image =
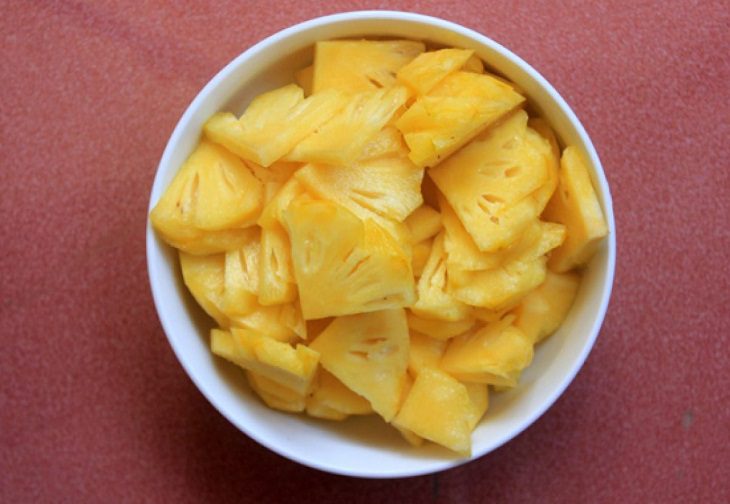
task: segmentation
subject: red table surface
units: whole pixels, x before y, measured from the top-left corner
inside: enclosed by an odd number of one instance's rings
[[[80,1],[1,2],[2,59],[0,253],[0,502],[415,502],[730,502],[730,338],[730,226],[730,105],[730,5],[727,1],[479,2],[310,2]],[[362,480],[321,473],[279,457],[243,435],[206,402],[177,362],[159,324],[148,287],[145,257],[145,226],[149,192],[157,164],[172,129],[191,99],[218,70],[249,45],[291,24],[328,13],[366,8],[404,9],[443,17],[484,33],[515,51],[551,81],[582,119],[602,159],[613,194],[618,238],[617,277],[605,324],[584,369],[554,407],[515,440],[483,458],[441,474],[401,480]]]

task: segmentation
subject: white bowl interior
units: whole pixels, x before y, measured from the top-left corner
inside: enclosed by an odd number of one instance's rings
[[[213,113],[220,110],[242,111],[251,98],[262,92],[293,81],[293,72],[312,62],[312,45],[319,40],[346,37],[399,37],[424,40],[432,43],[474,49],[490,68],[520,85],[530,97],[530,105],[548,119],[563,143],[580,146],[592,164],[592,177],[608,222],[610,235],[585,272],[575,304],[560,330],[537,348],[534,360],[515,391],[490,396],[490,410],[473,435],[473,459],[486,454],[515,436],[538,418],[559,396],[577,373],[591,348],[602,323],[613,282],[615,254],[615,235],[610,193],[597,154],[581,124],[558,93],[533,69],[506,49],[478,33],[440,19],[398,12],[375,11],[346,13],[315,19],[280,32],[244,52],[214,77],[193,101],[175,128],[160,163],[151,194],[151,210],[184,160],[188,157],[199,140],[202,124]],[[266,407],[251,394],[239,369],[212,356],[208,346],[209,321],[188,294],[180,278],[176,254],[157,237],[148,224],[147,235],[148,266],[153,295],[164,330],[180,362],[200,390],[217,409],[243,432],[279,454],[307,465],[335,473],[366,477],[400,477],[429,473],[455,466],[465,461],[436,446],[410,448],[394,429],[386,428],[378,418],[353,418],[341,423],[323,421],[277,412]]]

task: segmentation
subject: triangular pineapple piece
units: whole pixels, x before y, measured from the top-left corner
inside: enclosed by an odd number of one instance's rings
[[[463,64],[462,70],[466,72],[470,72],[480,74],[484,73],[484,64],[480,58],[476,54],[472,54],[468,60]]]
[[[312,394],[307,398],[306,405],[307,413],[312,416],[336,420],[343,419],[350,415],[365,415],[373,413],[373,409],[368,400],[352,391],[332,374],[321,368],[316,379]]]
[[[348,165],[358,160],[373,137],[389,122],[391,118],[405,103],[408,97],[408,91],[403,85],[361,93],[351,96],[346,106],[325,123],[320,126],[295,146],[286,156],[286,160],[341,165]],[[316,92],[311,98],[317,97]]]
[[[464,456],[469,456],[471,452],[471,428],[473,407],[466,386],[439,369],[424,368],[418,374],[410,391],[397,415],[393,420],[393,425],[411,432],[421,437],[446,447]]]
[[[323,200],[295,199],[283,214],[290,237],[294,272],[299,291],[299,296],[305,320],[408,306],[415,300],[414,289],[410,260],[395,239],[371,220],[362,221],[342,206]]]
[[[427,93],[449,74],[461,68],[473,54],[472,50],[452,48],[426,52],[419,55],[409,63],[400,69],[397,74],[397,79],[415,90],[418,95],[423,95]]]
[[[442,80],[429,92],[429,96],[452,97],[476,97],[488,100],[507,100],[520,101],[515,95],[520,95],[515,86],[503,79],[497,78],[492,75],[482,75],[478,72],[466,71],[456,71],[448,75]]]
[[[428,259],[417,285],[418,300],[411,308],[412,312],[420,317],[450,321],[456,321],[468,318],[471,308],[451,295],[447,290],[448,279],[446,265],[446,255],[444,247],[444,234],[442,231],[435,239]]]
[[[412,254],[411,261],[413,274],[415,278],[419,278],[422,274],[431,252],[434,240],[432,238],[415,244],[412,248]]]
[[[429,171],[430,176],[441,191],[480,250],[491,251],[507,246],[517,238],[529,220],[537,216],[539,209],[535,204],[529,205],[533,212],[512,214],[515,205],[535,191],[546,181],[548,175],[546,153],[550,151],[548,143],[533,131],[527,129],[527,114],[523,111],[519,111],[484,137],[473,142],[443,163]]]
[[[408,315],[408,324],[410,329],[438,340],[446,340],[463,333],[469,330],[475,324],[476,320],[473,316],[469,316],[461,320],[449,321],[429,319],[420,317],[409,312]]]
[[[458,379],[466,381],[473,381],[480,373],[489,374],[502,378],[511,383],[519,372],[530,364],[533,356],[533,346],[528,337],[513,325],[514,316],[508,316],[500,321],[490,324],[479,330],[452,339],[441,360],[440,365],[442,369]]]
[[[580,281],[580,276],[574,273],[558,274],[548,271],[544,283],[531,292],[523,299],[514,312],[517,317],[514,324],[527,335],[530,340],[537,343],[557,330],[567,314],[574,300]]]
[[[258,294],[259,302],[263,305],[275,305],[293,302],[297,296],[297,289],[295,284],[289,239],[285,229],[278,224],[269,228],[263,228],[261,232],[261,253],[259,263],[259,290]]]
[[[306,395],[288,388],[258,373],[251,371],[246,371],[246,376],[251,387],[264,402],[268,406],[274,409],[290,412],[299,412],[303,411],[306,405]]]
[[[563,151],[559,177],[559,187],[545,209],[543,216],[546,220],[563,223],[567,228],[567,237],[565,243],[551,254],[549,265],[551,269],[557,272],[565,272],[585,264],[590,260],[597,250],[602,238],[607,235],[608,229],[602,210],[588,172],[587,164],[577,147],[570,146]]]
[[[201,256],[191,255],[180,251],[179,255],[180,265],[182,271],[183,281],[199,305],[222,327],[227,327],[230,323],[224,312],[225,274],[225,254],[220,254]]]
[[[442,227],[442,223],[441,214],[436,210],[429,206],[424,204],[416,209],[406,218],[405,223],[411,234],[412,243],[418,243],[436,236]]]
[[[292,176],[302,165],[301,163],[281,161],[277,161],[267,168],[250,161],[245,161],[247,165],[254,175],[257,178],[263,183],[264,209],[278,193],[283,186],[290,180]]]
[[[363,162],[383,157],[404,157],[408,155],[408,149],[399,130],[394,125],[388,125],[373,135],[363,148],[362,154],[358,161]]]
[[[235,228],[245,228],[253,223],[261,210],[262,198],[262,185],[251,173],[244,163],[221,147],[203,140],[186,161],[152,211],[150,217],[155,228],[168,243],[189,253],[202,254],[217,252],[240,247],[245,240],[245,235]]]
[[[268,306],[258,304],[249,314],[229,317],[232,326],[250,330],[272,339],[283,342],[292,342],[298,339],[307,339],[307,328],[300,309],[297,302],[284,304]]]
[[[302,140],[331,118],[345,105],[347,100],[344,94],[333,90],[315,94],[305,99],[301,87],[291,84],[260,95],[254,99],[240,119],[229,113],[216,113],[204,124],[204,131],[207,137],[244,159],[252,161],[266,167],[277,161]]]
[[[331,373],[351,390],[367,399],[375,411],[387,421],[391,420],[397,411],[406,379],[409,349],[409,334],[404,310],[397,309],[340,317],[336,319],[311,343],[310,348],[319,353],[322,366]]]
[[[316,93],[326,89],[336,89],[344,92],[351,93],[374,90],[380,88],[393,86],[396,81],[395,75],[399,69],[425,50],[424,43],[404,40],[381,41],[351,40],[337,40],[316,42],[313,77],[313,91]]]
[[[473,431],[476,426],[487,411],[489,404],[489,393],[487,384],[475,383],[464,383],[468,393],[472,407],[469,412],[468,418],[468,422],[470,430]]]
[[[245,315],[256,309],[258,305],[260,245],[260,232],[258,227],[252,227],[249,234],[251,238],[239,249],[228,251],[225,255],[223,310],[229,315]]]
[[[430,94],[419,98],[396,122],[396,126],[403,134],[410,151],[409,157],[418,166],[435,166],[518,106],[524,101],[523,97],[501,83],[485,75],[463,72],[464,75],[472,76],[468,88],[453,90],[453,94],[441,94],[438,87]]]
[[[410,335],[410,348],[408,369],[412,376],[416,376],[423,368],[438,368],[440,360],[446,348],[447,342],[443,340],[433,338],[411,330]]]

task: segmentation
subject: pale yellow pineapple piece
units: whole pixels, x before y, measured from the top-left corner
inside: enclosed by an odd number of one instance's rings
[[[422,205],[417,208],[406,218],[405,223],[410,232],[413,243],[418,243],[433,237],[442,229],[441,215],[438,211],[427,205]],[[419,194],[420,192],[420,180],[419,182]]]
[[[259,287],[258,298],[261,305],[275,305],[289,303],[295,300],[297,296],[297,288],[295,283],[288,235],[283,227],[279,225],[275,225],[269,228],[263,228],[261,232],[261,254],[259,262]]]
[[[451,97],[474,97],[489,100],[498,100],[521,101],[516,95],[521,95],[513,84],[492,75],[481,75],[480,72],[468,71],[458,71],[450,74],[438,83],[429,94],[430,96]]]
[[[447,291],[446,255],[444,247],[444,233],[442,232],[435,238],[429,257],[422,274],[418,281],[417,287],[418,299],[411,309],[413,313],[421,317],[449,321],[455,321],[462,320],[468,317],[471,309],[468,305],[458,300]]]
[[[302,165],[301,163],[281,161],[277,161],[268,167],[264,167],[251,161],[245,161],[247,166],[250,168],[255,177],[259,179],[263,185],[263,195],[264,209],[279,192],[282,187],[290,180],[292,176]]]
[[[586,264],[595,253],[603,237],[607,236],[608,228],[600,204],[590,178],[586,161],[577,147],[569,146],[563,152],[560,165],[559,186],[543,213],[545,219],[564,224],[567,228],[567,237],[565,243],[551,254],[549,265],[552,270],[561,273]]]
[[[374,410],[387,421],[391,420],[397,411],[401,400],[401,395],[407,379],[407,369],[409,349],[409,337],[404,310],[397,309],[340,317],[336,319],[311,343],[310,348],[319,353],[322,367],[331,373],[351,390],[367,399]]]
[[[473,431],[488,409],[489,403],[489,398],[488,385],[479,383],[464,383],[471,402],[471,406],[468,417],[468,423],[470,431]]]
[[[306,395],[300,393],[288,388],[253,371],[246,371],[246,376],[251,387],[264,402],[268,406],[274,409],[290,412],[300,412],[304,410],[306,405]]]
[[[408,149],[399,130],[395,126],[389,125],[373,135],[364,147],[361,156],[358,161],[362,162],[382,157],[404,157],[408,155]]]
[[[313,76],[313,91],[316,93],[326,89],[335,89],[349,93],[355,93],[393,86],[396,82],[395,74],[398,70],[424,51],[425,47],[423,43],[404,40],[381,41],[351,40],[337,40],[316,42]]]
[[[503,263],[505,249],[492,252],[482,252],[474,242],[471,236],[464,227],[451,207],[443,196],[439,194],[439,201],[443,226],[445,230],[444,245],[447,256],[447,268],[468,271],[473,271],[491,269],[499,267]]]
[[[244,328],[278,341],[285,342],[292,342],[298,339],[307,339],[306,325],[302,317],[301,310],[296,302],[284,304],[267,306],[259,304],[248,314],[230,317],[230,324],[235,327]]]
[[[412,268],[414,277],[417,278],[421,276],[430,255],[434,239],[428,239],[414,245],[412,249]]]
[[[342,206],[326,201],[318,200],[295,199],[284,213],[284,220],[290,235],[294,273],[304,318],[310,319],[395,308],[412,304],[415,298],[410,260],[396,240],[371,220],[362,221]]]
[[[414,90],[417,95],[423,95],[427,93],[449,74],[458,70],[472,57],[474,51],[464,49],[448,48],[439,50],[422,53],[398,71],[397,79]]]
[[[580,276],[573,273],[559,274],[548,271],[544,282],[524,298],[514,312],[516,317],[514,325],[525,333],[533,343],[537,343],[557,330],[567,314],[573,302],[580,283]]]
[[[180,265],[184,282],[187,287],[197,302],[203,309],[210,316],[222,327],[227,327],[230,323],[224,312],[225,274],[225,255],[221,253],[212,255],[202,256],[191,255],[181,251],[179,255]]]
[[[410,335],[410,349],[408,365],[408,369],[412,376],[416,376],[423,368],[438,368],[440,360],[446,348],[447,342],[443,340],[435,339],[415,331],[411,330]]]
[[[440,365],[442,369],[458,379],[466,381],[474,381],[484,383],[492,383],[489,377],[497,377],[502,379],[498,385],[516,383],[516,378],[522,370],[530,364],[533,356],[533,346],[528,337],[513,325],[514,317],[510,315],[500,321],[490,324],[479,330],[452,339],[441,360]]]
[[[226,314],[233,316],[247,314],[256,309],[258,305],[260,245],[261,235],[258,227],[251,227],[249,231],[249,240],[239,249],[229,251],[225,253],[224,282],[224,287],[222,308]]]
[[[454,321],[447,321],[420,317],[408,311],[408,320],[409,328],[413,330],[438,340],[445,340],[466,332],[474,326],[476,319],[470,314],[463,319]]]
[[[286,155],[286,160],[339,165],[349,165],[362,157],[365,149],[379,131],[389,122],[391,118],[405,103],[408,97],[408,90],[402,86],[395,86],[361,93],[351,96],[344,108],[340,110],[328,121],[315,129]],[[317,97],[316,93],[310,99]]]
[[[446,447],[464,456],[469,456],[471,452],[470,426],[473,407],[466,387],[457,380],[440,370],[431,368],[424,368],[418,374],[410,391],[397,415],[393,420],[393,425],[411,432],[421,437]]]
[[[299,181],[296,175],[285,182],[267,204],[263,209],[257,223],[263,228],[272,229],[283,225],[283,213],[291,202],[298,196],[305,193],[306,189]],[[298,173],[305,169],[306,166],[296,172]]]
[[[266,167],[278,160],[332,117],[346,105],[347,97],[342,93],[332,90],[312,95],[305,99],[303,89],[295,84],[291,84],[260,95],[254,99],[241,117],[237,118],[231,113],[216,113],[204,124],[204,131],[207,137],[244,159],[252,161]]]
[[[411,431],[405,428],[393,425],[399,432],[402,436],[411,446],[418,447],[422,446],[425,440]]]
[[[352,391],[333,375],[324,369],[320,369],[313,391],[307,399],[306,408],[309,415],[316,417],[336,420],[340,420],[352,415],[366,415],[374,412],[368,400]]]
[[[194,254],[208,254],[238,248],[246,241],[246,234],[240,230],[252,224],[261,210],[262,198],[262,185],[251,173],[244,163],[224,149],[210,142],[202,141],[185,162],[150,214],[152,224],[166,242],[179,249]]]

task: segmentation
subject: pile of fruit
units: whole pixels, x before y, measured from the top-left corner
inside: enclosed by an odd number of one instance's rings
[[[210,332],[212,352],[242,367],[250,386],[269,407],[333,420],[374,413],[399,430],[408,442],[418,445],[426,439],[468,456],[472,431],[488,408],[488,392],[516,386],[522,370],[531,363],[534,345],[557,329],[570,308],[581,277],[575,272],[591,258],[607,229],[583,156],[574,146],[561,150],[547,122],[527,114],[521,89],[486,70],[471,50],[451,48],[428,51],[420,41],[339,41],[317,42],[313,64],[295,73],[296,83],[256,96],[240,117],[226,111],[213,115],[204,126],[203,137],[150,214],[159,236],[178,249],[183,279],[193,296],[219,326]]]

